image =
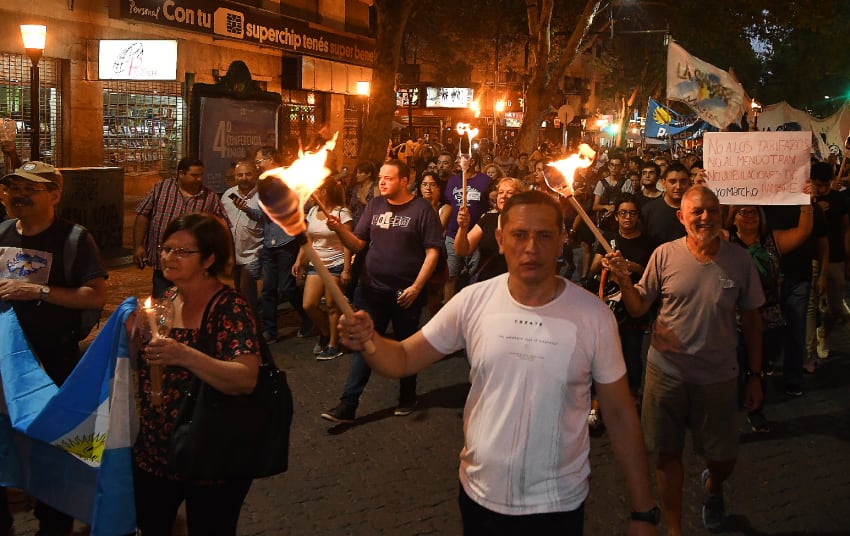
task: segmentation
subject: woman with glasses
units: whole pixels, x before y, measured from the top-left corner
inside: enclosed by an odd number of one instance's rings
[[[641,277],[651,254],[654,249],[652,241],[642,231],[640,223],[640,211],[632,194],[622,194],[614,207],[615,231],[603,233],[613,249],[620,251],[628,263],[633,282],[637,283]],[[618,316],[619,330],[623,353],[627,369],[628,384],[636,405],[639,405],[643,377],[642,350],[644,333],[649,327],[651,319],[650,313],[637,318],[629,316],[625,309],[614,309]],[[602,267],[601,262],[606,252],[598,245],[591,269],[591,273],[599,273]],[[592,411],[590,422],[594,418]]]
[[[337,324],[339,317],[339,310],[329,289],[325,287],[314,266],[308,263],[302,248],[292,269],[296,279],[304,278],[304,291],[303,304],[305,311],[320,333],[313,350],[317,360],[322,361],[332,360],[342,355],[337,332]],[[351,251],[344,247],[336,232],[330,230],[327,225],[327,215],[315,204],[306,215],[307,227],[306,233],[317,255],[342,289],[351,282]],[[334,176],[327,176],[313,195],[338,219],[341,225],[352,228],[352,213],[344,204],[344,193]],[[326,311],[321,310],[321,299],[324,295]]]
[[[186,479],[168,466],[168,449],[177,413],[195,378],[225,395],[251,394],[257,382],[260,349],[257,326],[250,307],[244,298],[219,280],[230,262],[232,241],[226,228],[211,214],[190,213],[180,216],[168,223],[158,249],[165,277],[174,284],[164,295],[173,307],[173,326],[168,335],[150,339],[139,353],[138,365],[140,429],[132,451],[137,524],[143,534],[171,534],[179,506],[185,500],[189,534],[235,534],[241,506],[251,484],[251,478],[205,481]],[[152,371],[161,371],[161,391],[152,392]],[[137,316],[137,324],[146,320]]]
[[[780,304],[780,260],[782,255],[802,245],[811,233],[814,225],[813,207],[809,205],[801,205],[798,223],[795,228],[767,230],[763,209],[755,205],[732,206],[727,221],[730,241],[744,247],[751,255],[758,271],[765,298],[765,302],[760,309],[763,333],[762,354],[762,371],[771,374],[771,364],[779,359],[782,349],[783,332],[785,325]],[[759,407],[748,414],[747,421],[755,432],[769,432],[768,422],[763,413],[763,408]],[[746,356],[738,355],[742,371],[746,371]],[[743,351],[743,344],[739,344],[739,352]]]
[[[442,188],[438,173],[434,171],[425,171],[419,183],[418,194],[424,199],[429,202],[437,214],[441,224],[444,236],[452,210],[451,205],[443,201]],[[427,285],[427,300],[426,307],[430,317],[437,313],[442,303],[444,286],[448,278],[447,254],[443,245],[438,263]]]

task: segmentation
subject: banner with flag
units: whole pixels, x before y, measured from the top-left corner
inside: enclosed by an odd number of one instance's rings
[[[651,138],[681,140],[701,137],[706,131],[713,131],[717,129],[704,121],[696,114],[684,116],[650,98],[649,97],[644,129],[644,137]]]
[[[739,123],[743,114],[744,90],[740,83],[729,73],[691,55],[680,46],[671,40],[668,46],[667,79],[667,99],[686,102],[708,123],[720,129],[724,129],[731,123]]]
[[[136,531],[132,472],[131,447],[137,428],[134,393],[125,320],[136,308],[136,298],[127,298],[109,318],[76,367],[61,387],[57,387],[44,371],[30,348],[11,305],[0,301],[0,377],[3,393],[0,403],[0,484],[21,489],[45,503],[91,526],[93,536],[129,534]]]

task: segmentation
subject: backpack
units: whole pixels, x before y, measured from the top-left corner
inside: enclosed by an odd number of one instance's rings
[[[86,230],[85,228],[77,224],[72,224],[70,231],[65,240],[63,250],[63,260],[65,280],[70,284],[74,281],[72,270],[80,243]],[[90,334],[94,327],[98,325],[102,316],[103,308],[97,309],[85,309],[79,310],[80,316],[79,324],[75,330],[76,340],[83,340]],[[0,234],[5,233],[18,219],[9,219],[4,221],[0,222]]]
[[[613,186],[604,178],[599,181],[603,186],[603,193],[600,197],[600,204],[612,204],[616,206],[622,196],[622,189],[628,179],[621,180],[617,185]],[[617,227],[614,217],[614,212],[607,214],[600,212],[597,219],[597,225],[600,229],[608,231],[615,231]]]

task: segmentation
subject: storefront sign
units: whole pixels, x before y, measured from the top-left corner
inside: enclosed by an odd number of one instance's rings
[[[341,62],[372,67],[375,57],[374,40],[341,35],[307,22],[225,1],[195,0],[118,0],[120,4],[120,14],[121,18],[206,34],[214,37],[231,39]]]
[[[198,143],[199,157],[204,163],[204,185],[221,194],[227,187],[226,176],[236,162],[246,158],[252,160],[256,149],[262,146],[277,146],[278,136],[278,119],[280,103],[225,98],[203,97],[200,100],[200,129]]]
[[[114,79],[119,80],[176,80],[177,60],[177,40],[101,40],[99,44],[99,79],[104,80]]]

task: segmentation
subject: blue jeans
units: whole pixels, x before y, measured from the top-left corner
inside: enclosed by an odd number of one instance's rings
[[[425,293],[421,293],[409,308],[403,309],[397,304],[395,292],[380,292],[361,285],[356,288],[354,296],[355,309],[367,311],[373,319],[375,329],[379,334],[384,335],[390,322],[392,322],[393,330],[392,337],[396,340],[402,340],[417,332],[420,313],[426,299]],[[344,404],[356,409],[359,404],[359,399],[371,375],[371,370],[360,352],[355,352],[352,356],[350,371],[340,400]],[[399,402],[404,405],[416,399],[416,375],[400,378],[400,387]]]
[[[293,243],[282,246],[271,248],[262,248],[260,252],[260,259],[262,267],[262,288],[260,301],[262,308],[261,326],[263,334],[277,335],[277,305],[281,295],[290,303],[302,319],[306,318],[299,296],[297,285],[291,271],[297,258],[298,246]]]
[[[803,379],[803,366],[806,354],[806,318],[811,288],[811,281],[800,281],[786,280],[782,282],[781,295],[781,305],[783,316],[787,325],[785,330],[783,379],[785,384],[799,386]]]

